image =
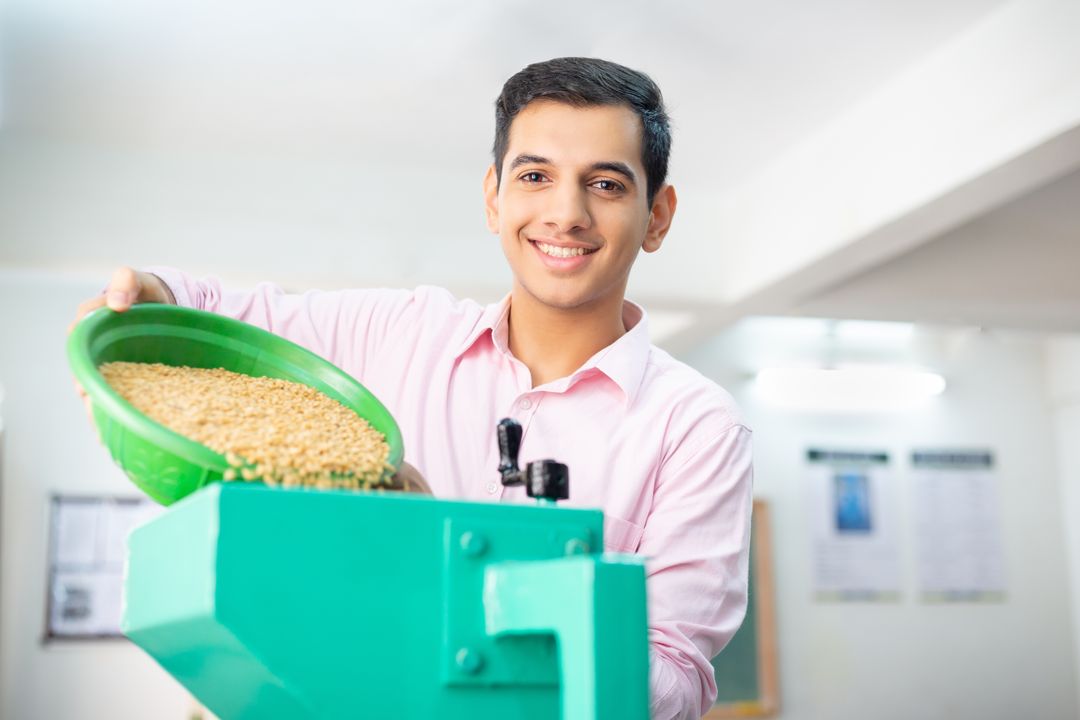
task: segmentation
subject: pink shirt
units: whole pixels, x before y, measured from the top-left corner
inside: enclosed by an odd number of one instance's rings
[[[150,268],[168,284],[180,304],[227,315],[270,330],[314,351],[359,379],[386,405],[402,429],[407,461],[421,471],[436,496],[480,501],[531,502],[521,487],[503,488],[497,469],[499,462],[494,430],[501,417],[514,417],[523,427],[521,462],[551,457],[570,466],[570,507],[599,507],[605,513],[605,550],[646,556],[652,715],[656,720],[698,717],[709,710],[717,694],[710,659],[724,647],[742,621],[746,606],[752,475],[750,434],[729,394],[702,375],[650,344],[644,310],[629,302],[624,303],[625,335],[592,357],[570,376],[533,388],[529,370],[507,349],[509,298],[487,307],[456,299],[443,289],[315,291],[293,296],[268,283],[246,292],[225,291],[215,279],[196,280],[169,268]]]

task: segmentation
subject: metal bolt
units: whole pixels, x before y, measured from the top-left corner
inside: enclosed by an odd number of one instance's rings
[[[460,536],[460,546],[466,555],[473,557],[478,557],[484,554],[487,549],[487,541],[483,536],[471,531],[467,531]]]
[[[471,675],[478,673],[483,666],[483,657],[479,652],[468,647],[462,647],[457,652],[455,656],[455,662],[458,668],[464,673]]]
[[[589,544],[580,538],[572,538],[566,542],[564,550],[566,555],[578,555],[587,554],[590,550]]]

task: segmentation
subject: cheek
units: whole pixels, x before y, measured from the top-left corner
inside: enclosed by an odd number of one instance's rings
[[[528,202],[516,198],[510,202],[502,202],[498,220],[498,228],[500,235],[512,237],[520,233],[522,229],[530,224],[534,218],[534,214]]]
[[[624,212],[611,212],[593,216],[598,220],[597,224],[609,240],[618,242],[621,251],[628,252],[634,252],[644,242],[647,226],[647,219],[641,218],[637,214],[629,215]]]
[[[518,240],[518,233],[503,222],[500,226],[498,234],[501,249],[505,257],[511,261],[522,252],[521,244]]]

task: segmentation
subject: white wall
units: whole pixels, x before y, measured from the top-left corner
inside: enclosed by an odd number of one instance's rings
[[[1075,646],[1080,659],[1080,336],[1062,336],[1053,339],[1048,346],[1048,388],[1055,426],[1062,495],[1062,517],[1064,522],[1072,591],[1072,626]],[[1080,660],[1077,661],[1075,684],[1079,704],[1080,700]]]
[[[3,720],[65,720],[72,718],[123,720],[186,718],[191,707],[188,694],[143,652],[125,640],[43,644],[46,585],[47,504],[50,493],[113,494],[139,494],[101,448],[73,389],[64,354],[66,328],[78,303],[100,289],[100,283],[67,280],[53,276],[18,274],[0,270],[0,383],[6,388],[3,409],[4,444],[0,474],[0,716]]]
[[[1076,653],[1070,628],[1072,614],[1054,440],[1054,421],[1045,399],[1044,345],[1042,339],[962,330],[944,331],[921,330],[893,347],[856,340],[831,343],[810,320],[745,321],[687,359],[733,391],[755,428],[756,494],[772,502],[777,599],[781,703],[783,720],[960,720],[1076,719]],[[895,479],[900,485],[904,594],[900,603],[817,603],[812,600],[809,521],[802,502],[803,458],[807,446],[883,448],[891,452]],[[908,452],[914,447],[990,447],[996,454],[1008,595],[1002,604],[926,605],[917,600],[910,501],[903,487],[908,478]],[[951,384],[946,393],[924,408],[891,415],[848,417],[781,413],[756,401],[746,370],[763,365],[828,358],[922,363],[943,371]],[[1072,523],[1080,522],[1074,507]]]

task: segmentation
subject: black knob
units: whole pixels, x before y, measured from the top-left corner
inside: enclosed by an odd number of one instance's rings
[[[568,485],[568,465],[551,460],[542,460],[529,463],[526,469],[526,491],[528,496],[553,500],[564,500],[569,498]]]
[[[500,455],[499,471],[504,485],[518,485],[523,481],[518,464],[518,457],[521,445],[522,435],[522,429],[520,424],[511,418],[504,418],[497,424],[497,439]]]

